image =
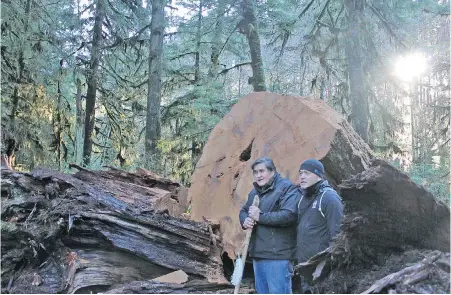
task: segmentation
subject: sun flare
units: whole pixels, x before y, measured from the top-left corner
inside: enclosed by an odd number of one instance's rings
[[[413,53],[406,56],[403,56],[399,58],[395,65],[395,75],[399,78],[407,82],[412,80],[413,77],[417,77],[423,73],[426,69],[427,65],[426,59],[423,54],[417,53]]]

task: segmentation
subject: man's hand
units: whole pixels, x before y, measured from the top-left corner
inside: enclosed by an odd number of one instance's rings
[[[252,218],[248,217],[247,217],[244,222],[243,224],[243,228],[246,229],[252,229],[254,225],[254,220]]]
[[[259,219],[260,214],[260,210],[259,208],[255,206],[251,206],[249,209],[248,213],[249,217],[251,217],[253,220],[258,221]]]

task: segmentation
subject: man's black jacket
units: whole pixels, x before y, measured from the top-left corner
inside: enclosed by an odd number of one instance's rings
[[[283,178],[276,172],[272,184],[266,188],[260,188],[254,183],[254,189],[249,193],[247,203],[241,208],[239,216],[241,225],[248,216],[248,210],[252,203],[255,195],[259,195],[260,201],[259,209],[261,211],[258,222],[254,227],[250,242],[248,256],[252,258],[290,260],[294,260],[296,251],[296,234],[297,204],[300,198],[299,190],[288,180]]]
[[[297,245],[297,263],[305,262],[313,256],[329,247],[333,237],[340,231],[341,219],[343,215],[343,204],[341,198],[332,188],[325,179],[306,189],[300,192],[303,196],[299,202],[298,207]]]

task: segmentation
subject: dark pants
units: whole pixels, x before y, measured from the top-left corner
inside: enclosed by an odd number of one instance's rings
[[[293,265],[292,261],[286,260],[278,260],[258,259],[254,259],[253,264],[255,279],[255,287],[258,294],[292,294],[292,287]]]

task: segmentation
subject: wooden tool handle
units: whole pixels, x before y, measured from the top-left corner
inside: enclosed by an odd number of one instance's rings
[[[249,247],[250,239],[253,231],[253,227],[252,229],[247,229],[246,235],[243,246],[242,251],[242,257],[243,267],[245,266],[248,250],[248,245]],[[259,196],[257,195],[256,194],[253,200],[252,206],[259,206]],[[235,286],[234,293],[234,294],[238,294],[239,288],[240,288],[241,278],[239,283]]]

